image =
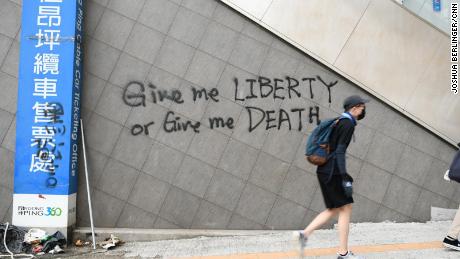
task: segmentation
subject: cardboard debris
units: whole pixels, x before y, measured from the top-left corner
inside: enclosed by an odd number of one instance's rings
[[[108,238],[104,241],[100,243],[99,242],[99,246],[107,250],[111,249],[112,248],[120,245],[124,243],[119,239],[119,238],[112,234],[111,233],[110,238]]]

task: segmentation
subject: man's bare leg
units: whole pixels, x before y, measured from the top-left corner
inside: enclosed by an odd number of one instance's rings
[[[348,204],[339,208],[338,226],[339,232],[339,241],[340,239],[339,252],[341,254],[346,254],[348,251],[348,242],[349,230],[349,226],[352,210],[352,204]]]
[[[319,228],[326,223],[332,218],[337,215],[339,211],[338,207],[333,209],[327,209],[322,212],[316,216],[312,222],[304,229],[304,235],[307,237],[312,234],[315,230]]]

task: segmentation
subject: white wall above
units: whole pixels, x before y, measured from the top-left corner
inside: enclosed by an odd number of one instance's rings
[[[419,123],[437,135],[454,145],[460,142],[460,95],[454,95],[450,90],[450,37],[391,0],[307,0],[220,0],[228,5],[345,77],[370,93]]]

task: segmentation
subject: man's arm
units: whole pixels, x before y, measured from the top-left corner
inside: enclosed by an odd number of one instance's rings
[[[344,121],[339,122],[337,130],[338,136],[337,146],[335,151],[336,153],[336,161],[339,171],[341,175],[347,175],[345,156],[347,148],[352,138],[354,130],[354,126],[352,122],[348,119],[341,119]]]

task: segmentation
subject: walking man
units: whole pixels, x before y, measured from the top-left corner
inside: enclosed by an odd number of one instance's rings
[[[460,232],[460,206],[457,211],[453,221],[446,236],[443,241],[443,244],[445,247],[460,251],[460,243],[458,239]],[[444,177],[447,181],[456,180],[454,181],[460,182],[460,151],[458,151],[453,160],[449,170],[446,173]],[[458,147],[460,147],[460,143],[458,143]]]
[[[320,187],[324,200],[327,209],[320,213],[316,217],[304,230],[294,232],[295,237],[299,240],[302,251],[306,244],[308,237],[317,229],[326,223],[332,218],[338,215],[339,238],[340,242],[338,253],[338,259],[351,259],[360,258],[348,250],[348,244],[349,226],[353,202],[351,184],[353,180],[351,176],[347,172],[345,160],[346,150],[352,139],[357,120],[362,120],[365,116],[365,104],[370,101],[356,95],[345,98],[343,106],[345,111],[342,115],[332,131],[329,140],[330,152],[335,155],[328,159],[326,164],[317,167],[317,175]]]

